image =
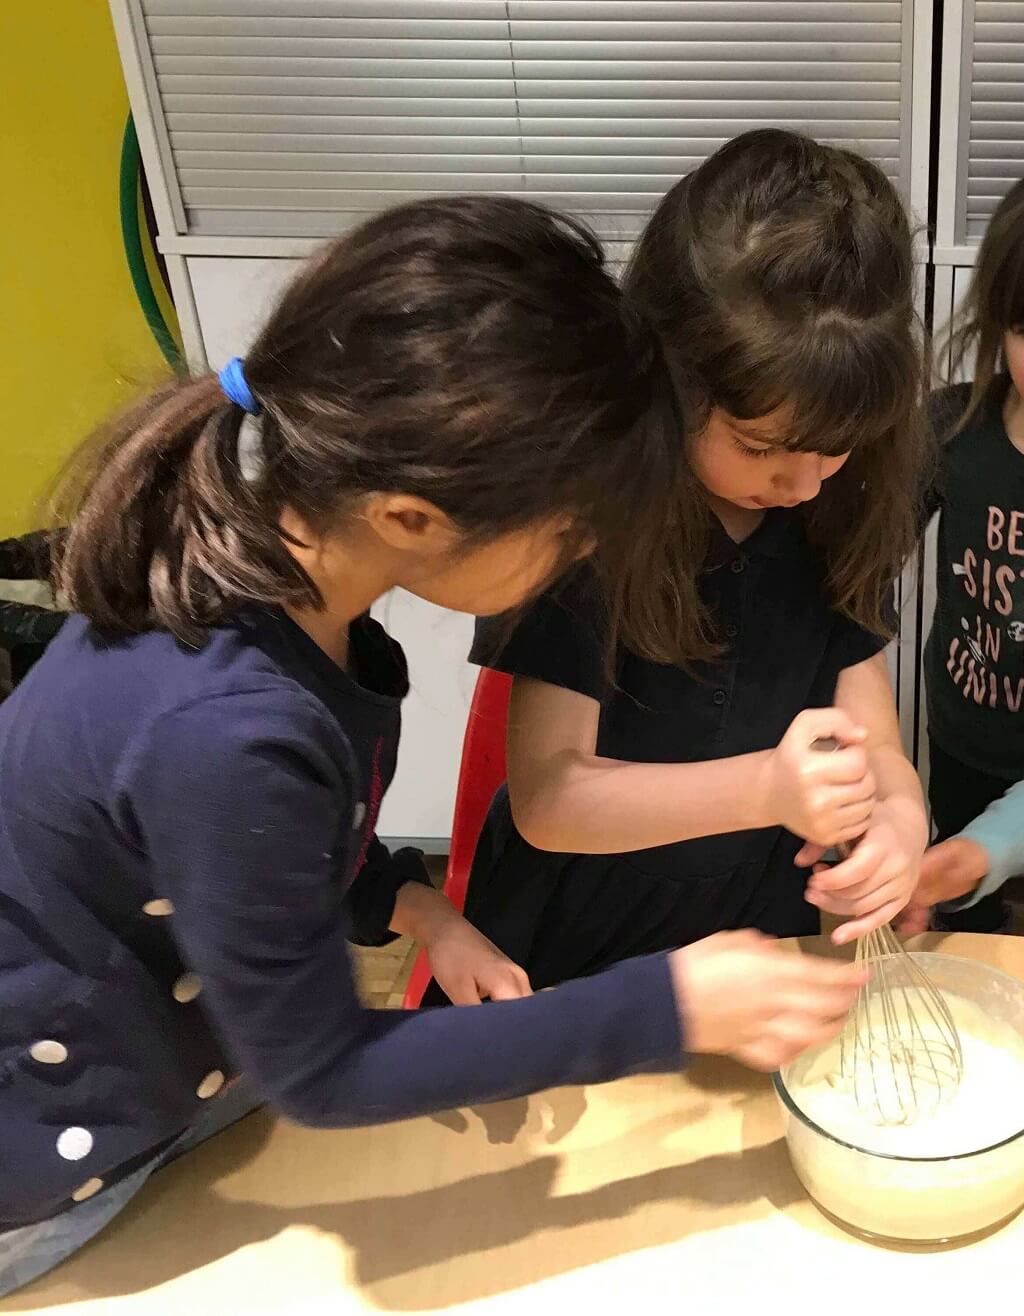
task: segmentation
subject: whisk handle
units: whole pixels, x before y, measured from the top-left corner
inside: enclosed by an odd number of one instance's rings
[[[813,742],[811,748],[817,752],[832,753],[842,748],[841,743],[833,737],[820,737]],[[857,844],[857,840],[853,842],[841,842],[832,847],[841,860],[847,859]]]

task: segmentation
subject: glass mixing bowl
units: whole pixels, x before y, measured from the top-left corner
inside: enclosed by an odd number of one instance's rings
[[[794,1169],[813,1201],[828,1214],[866,1237],[922,1243],[944,1242],[981,1232],[1007,1220],[1024,1206],[1024,1107],[1020,1113],[1020,1131],[996,1144],[984,1146],[984,1128],[978,1130],[979,1150],[947,1157],[905,1157],[866,1150],[836,1138],[805,1115],[799,1105],[800,1082],[818,1053],[809,1051],[772,1078],[784,1115],[786,1139]],[[980,962],[947,955],[917,952],[913,956],[941,991],[974,1002],[990,1017],[1009,1025],[1020,1040],[1024,1057],[1024,983]]]

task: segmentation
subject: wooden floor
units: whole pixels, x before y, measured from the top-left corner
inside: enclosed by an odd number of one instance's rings
[[[415,959],[416,947],[407,939],[403,938],[382,948],[356,947],[354,953],[364,1003],[373,1008],[397,1008],[401,1006],[405,988]]]
[[[354,955],[364,1003],[373,1008],[400,1008],[416,954],[416,947],[408,938],[401,938],[386,946],[379,948],[354,947]],[[439,887],[443,881],[447,857],[432,857],[427,858],[427,866],[434,884]]]

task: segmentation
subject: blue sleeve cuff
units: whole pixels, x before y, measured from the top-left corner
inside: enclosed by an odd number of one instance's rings
[[[986,896],[995,892],[1009,879],[1024,872],[1024,781],[1015,784],[1002,796],[991,804],[988,809],[959,833],[961,837],[971,840],[983,847],[988,855],[988,871],[975,890],[961,899],[941,906],[944,910],[952,912],[970,907]]]

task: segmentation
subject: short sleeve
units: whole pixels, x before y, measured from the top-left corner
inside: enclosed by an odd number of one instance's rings
[[[844,670],[866,661],[885,649],[892,640],[860,625],[848,617],[837,616],[837,642],[839,650],[838,670]],[[894,584],[890,591],[887,605],[884,611],[884,620],[894,636],[899,631],[899,616],[896,604],[896,589]]]
[[[564,688],[603,702],[609,694],[607,610],[598,581],[589,569],[579,568],[553,590],[539,597],[513,618],[481,619],[477,625],[469,661],[515,676],[525,676]]]

